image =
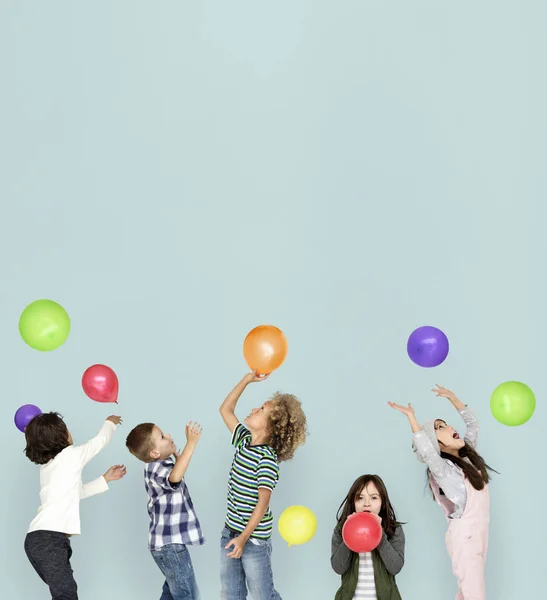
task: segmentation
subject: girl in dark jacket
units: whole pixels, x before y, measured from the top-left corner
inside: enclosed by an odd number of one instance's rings
[[[404,561],[405,538],[401,525],[397,520],[384,483],[379,476],[370,474],[359,477],[352,485],[337,514],[337,524],[333,532],[332,541],[331,563],[334,571],[342,576],[342,584],[336,595],[334,600],[402,600],[395,581],[395,575],[401,571]],[[357,554],[348,548],[342,539],[342,528],[347,518],[355,512],[369,512],[377,516],[381,521],[383,536],[379,545],[373,552]]]

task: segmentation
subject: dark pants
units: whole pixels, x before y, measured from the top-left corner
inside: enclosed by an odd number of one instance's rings
[[[48,585],[53,600],[78,600],[77,585],[74,579],[70,561],[72,554],[71,544],[67,534],[51,531],[41,530],[28,533],[25,539],[24,548],[30,563],[43,581]]]

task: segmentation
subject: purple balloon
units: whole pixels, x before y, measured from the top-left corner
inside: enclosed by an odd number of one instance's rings
[[[413,331],[408,340],[407,347],[407,351],[410,358],[414,363],[422,367],[429,368],[435,367],[443,363],[447,356],[449,351],[449,344],[447,336],[439,329],[431,326],[424,326]]]
[[[37,406],[30,404],[21,406],[15,413],[14,421],[16,426],[21,432],[25,432],[26,428],[32,419],[38,415],[42,414],[42,411]]]

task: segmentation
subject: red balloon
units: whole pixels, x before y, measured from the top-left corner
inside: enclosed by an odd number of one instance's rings
[[[365,512],[354,513],[349,516],[343,526],[342,531],[342,535],[344,542],[349,549],[357,553],[372,552],[380,543],[382,538],[383,532],[381,524],[379,520],[375,515]]]
[[[88,397],[95,401],[105,403],[117,403],[119,386],[118,379],[114,371],[108,366],[100,364],[96,364],[88,368],[84,373],[82,379],[82,386],[85,393]]]

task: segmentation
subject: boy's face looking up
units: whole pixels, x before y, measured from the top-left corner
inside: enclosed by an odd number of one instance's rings
[[[176,445],[170,434],[163,433],[161,429],[155,425],[154,426],[150,437],[152,448],[150,452],[150,457],[154,460],[165,460],[176,451]]]
[[[273,401],[266,401],[261,407],[252,409],[251,413],[244,419],[244,423],[251,432],[252,433],[258,436],[268,436],[269,416],[273,407]]]

